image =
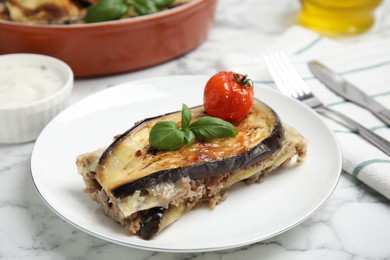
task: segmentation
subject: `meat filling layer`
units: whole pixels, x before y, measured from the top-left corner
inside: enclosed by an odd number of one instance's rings
[[[264,177],[280,166],[287,164],[294,159],[296,163],[300,163],[304,160],[306,153],[306,140],[294,129],[285,125],[285,136],[280,149],[271,156],[254,164],[238,170],[207,178],[196,179],[182,178],[175,182],[170,182],[160,183],[142,190],[137,190],[133,193],[123,198],[114,198],[109,196],[96,179],[96,170],[99,159],[104,150],[98,150],[94,152],[81,155],[77,158],[78,171],[82,176],[86,186],[85,190],[93,200],[97,202],[103,210],[105,214],[109,216],[117,222],[124,226],[129,235],[137,235],[144,239],[150,239],[166,227],[181,217],[187,212],[203,203],[207,203],[211,209],[226,199],[228,188],[237,182],[244,181],[248,184],[263,181]]]

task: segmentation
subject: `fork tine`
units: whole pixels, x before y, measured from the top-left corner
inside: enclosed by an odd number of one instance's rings
[[[281,93],[288,96],[292,96],[292,94],[286,83],[285,85],[285,81],[283,77],[280,77],[279,72],[280,70],[274,53],[270,53],[266,55],[265,54],[264,58],[269,71],[271,75],[275,82],[276,87],[278,88]]]
[[[291,76],[293,80],[296,84],[292,84],[295,86],[297,91],[298,87],[302,94],[300,95],[306,94],[310,94],[311,92],[310,88],[308,86],[304,81],[297,71],[293,66],[289,60],[284,52],[280,52],[280,55],[283,61],[286,66],[287,71],[289,71]]]
[[[280,73],[282,73],[282,78],[284,74],[284,77],[286,86],[288,87],[293,97],[298,98],[302,95],[304,94],[300,88],[299,83],[293,73],[296,70],[292,69],[292,66],[287,59],[286,55],[282,52],[276,52],[275,55],[275,60],[280,69]]]
[[[270,72],[273,78],[277,74],[284,74],[282,75],[277,75],[278,81],[283,81],[284,94],[287,90],[289,95],[294,96],[292,97],[298,98],[306,94],[310,94],[311,92],[310,88],[306,84],[301,77],[294,68],[284,52],[278,51],[279,52],[270,53],[266,60],[267,66],[272,66],[272,70],[275,70],[274,75]],[[285,80],[280,80],[281,77]],[[281,84],[280,82],[277,83]]]
[[[273,55],[274,59],[274,63],[277,68],[279,71],[279,77],[281,77],[282,78],[284,82],[285,88],[289,90],[291,96],[295,98],[298,98],[300,94],[301,94],[294,81],[294,78],[290,71],[286,65],[286,58],[288,57],[283,57],[282,55],[283,53],[279,51],[280,52],[275,52]]]

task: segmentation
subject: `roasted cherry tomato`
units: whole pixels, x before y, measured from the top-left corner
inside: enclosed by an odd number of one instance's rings
[[[204,106],[208,115],[226,120],[236,124],[247,116],[251,109],[253,104],[254,94],[253,84],[251,80],[246,77],[248,76],[232,72],[228,72],[222,71],[211,77],[207,83],[204,90]]]

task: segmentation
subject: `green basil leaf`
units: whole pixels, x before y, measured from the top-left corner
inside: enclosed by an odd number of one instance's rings
[[[154,2],[155,1],[147,0],[132,0],[127,2],[135,7],[134,8],[138,15],[146,15],[150,14],[157,13],[159,10]]]
[[[192,115],[187,105],[185,104],[182,105],[181,116],[181,124],[182,124],[181,128],[183,131],[187,129],[189,127],[191,119],[192,119]]]
[[[219,118],[212,117],[206,116],[192,123],[189,128],[194,134],[197,138],[206,139],[225,138],[230,137],[234,137],[237,133],[237,129],[230,123]]]
[[[171,6],[175,1],[173,0],[153,0],[153,1],[158,8],[162,8]]]
[[[149,142],[152,147],[161,150],[174,150],[179,148],[184,145],[184,133],[181,131],[176,123],[171,121],[158,121],[152,128],[150,132],[149,138]]]
[[[124,1],[125,0],[100,0],[98,3],[91,6],[87,9],[87,11],[85,19],[87,23],[101,22],[104,21],[116,20],[122,18],[128,11],[128,7]]]
[[[195,136],[193,132],[188,129],[186,129],[184,133],[184,138],[187,144],[187,148],[188,147],[192,146],[195,141]]]

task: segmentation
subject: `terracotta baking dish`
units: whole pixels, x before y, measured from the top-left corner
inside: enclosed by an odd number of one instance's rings
[[[204,41],[213,23],[216,8],[217,0],[195,0],[181,6],[155,14],[151,15],[114,21],[91,24],[63,25],[30,25],[5,21],[0,21],[0,54],[17,53],[36,53],[49,55],[60,59],[70,65],[76,77],[86,77],[106,75],[140,69],[161,63],[179,56],[193,49]]]

